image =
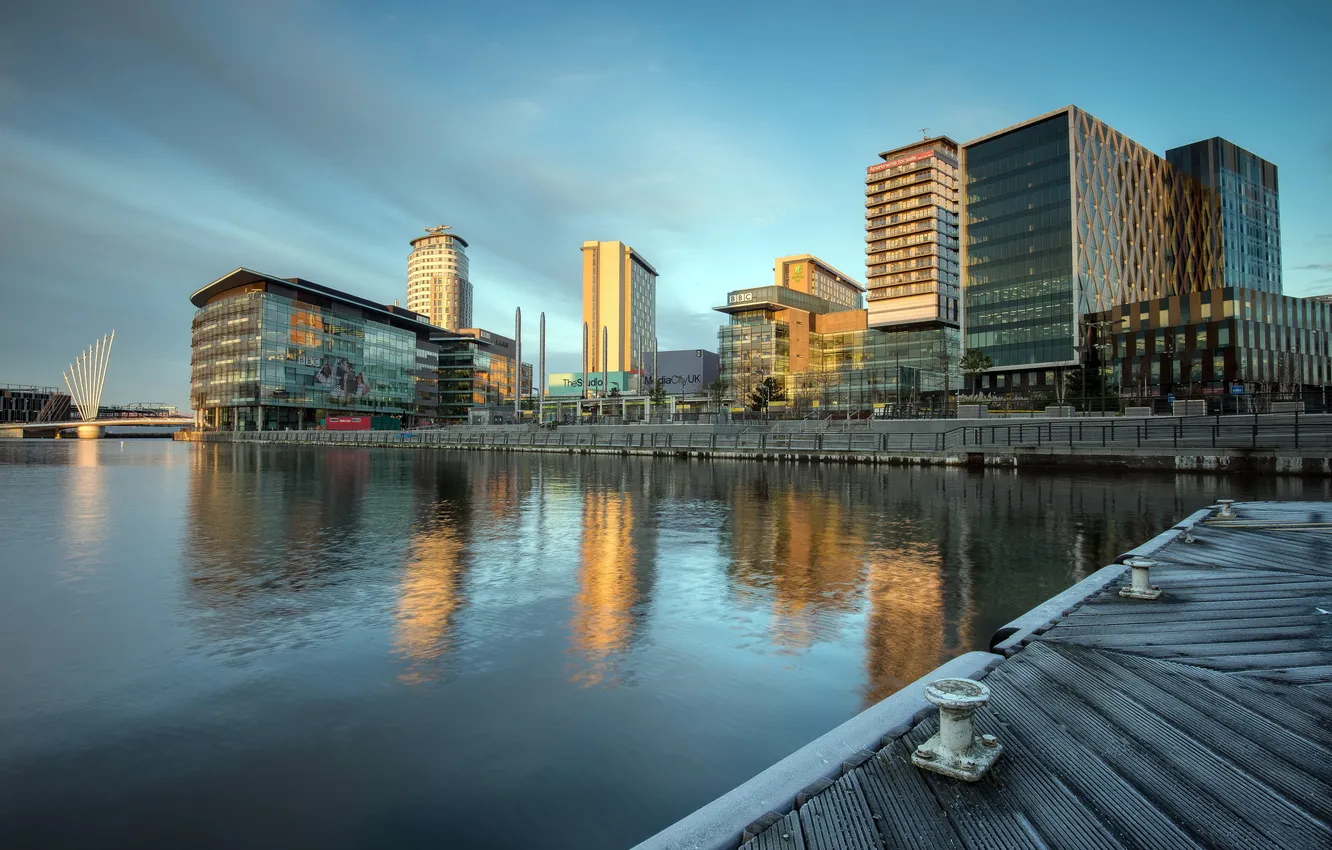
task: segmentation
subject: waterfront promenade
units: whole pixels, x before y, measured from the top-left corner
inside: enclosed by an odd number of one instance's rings
[[[639,845],[640,850],[680,849],[802,850],[806,848],[965,847],[1312,848],[1332,845],[1332,664],[1332,502],[1251,503],[1201,511],[998,632],[989,651],[959,657],[785,759],[733,791]],[[975,710],[976,732],[994,736],[1003,750],[987,775],[971,784],[914,767],[911,753],[939,730],[938,712],[922,699],[926,683],[950,675],[979,679],[989,688],[989,704]],[[1156,600],[1121,597],[1132,555],[1153,561],[1150,580],[1163,591]]]
[[[204,441],[404,447],[504,451],[631,454],[657,456],[899,464],[995,466],[1083,466],[1176,471],[1332,475],[1332,415],[1262,414],[1200,417],[1092,418],[1004,421],[963,419],[833,422],[783,422],[705,425],[575,425],[548,429],[531,426],[469,426],[400,432],[350,431],[209,432],[188,435]]]

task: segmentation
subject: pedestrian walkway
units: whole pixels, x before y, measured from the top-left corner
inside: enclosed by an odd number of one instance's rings
[[[1164,593],[1155,601],[1120,598],[1122,580],[1095,594],[1057,623],[1014,648],[983,680],[990,690],[990,704],[975,713],[977,732],[996,735],[1004,750],[992,769],[977,783],[960,782],[913,766],[910,753],[939,729],[936,711],[922,712],[911,727],[888,731],[881,750],[852,760],[836,781],[823,780],[798,797],[796,811],[772,813],[753,828],[744,850],[849,850],[910,847],[947,848],[1332,848],[1332,539],[1332,505],[1325,503],[1240,503],[1228,519],[1214,514],[1154,554],[1151,579]]]

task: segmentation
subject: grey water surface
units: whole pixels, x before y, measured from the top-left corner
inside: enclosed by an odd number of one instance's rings
[[[802,465],[616,457],[170,443],[152,440],[0,441],[0,848],[626,847],[660,829],[956,654],[985,646],[997,627],[1216,498],[1329,498],[1323,480]]]

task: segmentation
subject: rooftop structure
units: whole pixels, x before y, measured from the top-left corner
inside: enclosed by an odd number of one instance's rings
[[[849,308],[862,308],[862,294],[866,289],[858,282],[811,254],[800,254],[777,258],[774,262],[774,285],[809,294]]]

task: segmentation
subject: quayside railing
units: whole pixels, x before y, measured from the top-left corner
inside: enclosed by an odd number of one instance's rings
[[[1166,449],[1332,449],[1332,418],[1293,414],[1114,420],[1076,419],[1017,423],[960,425],[944,431],[836,432],[778,432],[751,430],[735,433],[682,433],[673,430],[584,432],[535,428],[494,431],[470,431],[465,428],[407,431],[290,431],[205,433],[204,440],[251,441],[359,445],[415,444],[449,446],[508,447],[619,448],[689,450],[730,450],[764,452],[839,452],[843,453],[984,452],[991,449],[1079,450]]]

